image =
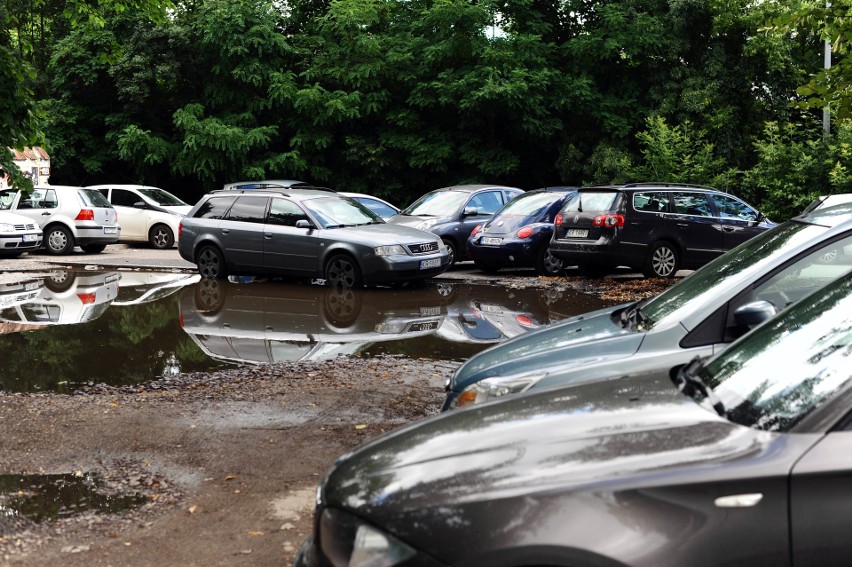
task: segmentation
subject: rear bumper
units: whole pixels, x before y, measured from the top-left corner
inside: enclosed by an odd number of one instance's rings
[[[575,265],[587,263],[606,265],[622,265],[635,266],[638,260],[641,264],[641,258],[636,258],[625,252],[624,246],[609,239],[602,238],[597,240],[567,240],[553,239],[550,244],[550,250],[553,255],[560,259],[567,265]]]
[[[103,244],[105,245],[118,243],[121,233],[120,227],[115,227],[115,233],[108,234],[104,231],[114,227],[94,226],[83,226],[77,225],[75,228],[76,232],[75,241],[77,245],[98,244]]]

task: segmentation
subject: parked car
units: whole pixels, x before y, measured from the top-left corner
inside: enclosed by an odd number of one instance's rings
[[[182,288],[198,282],[202,278],[197,274],[129,270],[122,272],[121,285],[119,292],[112,304],[116,307],[133,306],[158,301],[175,293]]]
[[[181,257],[196,264],[202,277],[223,278],[230,274],[258,275],[262,274],[324,279],[330,284],[351,287],[409,281],[421,281],[447,270],[449,258],[446,248],[435,235],[408,227],[388,224],[365,207],[330,190],[292,188],[287,189],[226,190],[213,192],[203,197],[182,221],[179,248]]]
[[[435,190],[422,196],[391,219],[390,223],[431,231],[442,239],[450,254],[450,264],[467,259],[467,240],[475,226],[481,224],[508,202],[524,192],[521,189],[496,185],[458,185]]]
[[[25,252],[38,250],[42,246],[43,232],[35,221],[25,216],[0,210],[0,257],[10,258],[19,256]]]
[[[123,185],[113,184],[88,186],[101,192],[116,209],[121,219],[121,242],[148,242],[153,248],[166,249],[174,246],[180,220],[192,207],[172,194],[160,188],[140,185]]]
[[[684,565],[699,567],[728,565],[813,567],[848,563],[851,497],[847,488],[852,469],[849,453],[852,384],[849,361],[852,344],[852,279],[848,275],[786,311],[706,363],[649,373],[634,373],[628,361],[623,368],[625,379],[595,381],[513,398],[470,410],[435,416],[385,435],[339,458],[317,488],[313,535],[303,545],[294,563],[296,567],[329,567],[334,565],[479,566],[631,566]]]
[[[555,217],[569,199],[577,193],[577,189],[570,187],[547,187],[522,194],[505,205],[483,224],[475,226],[467,242],[468,255],[479,269],[487,273],[493,273],[503,267],[533,267],[539,275],[556,276],[563,272],[563,261],[550,253],[549,246],[552,238]]]
[[[640,270],[648,277],[672,277],[681,269],[695,269],[737,245],[774,226],[762,213],[738,198],[716,190],[697,186],[643,183],[613,186],[580,188],[578,198],[570,200],[556,217],[551,252],[567,265],[576,265],[586,275],[602,275],[621,265]]]
[[[104,250],[107,245],[118,242],[121,233],[116,211],[101,193],[94,189],[70,186],[45,186],[35,188],[33,192],[26,195],[14,188],[0,190],[0,207],[28,218],[36,222],[43,232],[43,245],[49,254],[59,255],[71,253],[74,247],[78,246],[88,253],[98,253]]]
[[[307,187],[312,185],[305,182],[296,180],[290,180],[275,179],[271,180],[245,181],[224,184],[223,190],[236,189],[243,190],[252,189],[276,189],[296,187]]]
[[[840,194],[822,195],[810,203],[802,213],[807,213],[820,208],[824,208],[848,203],[852,203],[852,193],[844,193]]]
[[[852,270],[852,206],[841,206],[816,211],[793,219],[759,235],[713,261],[654,298],[603,309],[568,319],[506,342],[475,355],[458,368],[448,383],[444,410],[478,404],[495,398],[531,390],[560,385],[592,377],[618,377],[627,361],[635,371],[655,369],[685,363],[693,357],[714,354],[750,329],[760,318],[784,309],[798,299]],[[829,260],[825,258],[826,250],[841,251]]]
[[[61,269],[52,271],[44,280],[38,295],[26,301],[0,309],[0,321],[42,326],[60,325],[84,323],[98,319],[116,298],[119,290],[120,273],[113,271],[78,271]]]
[[[332,359],[342,354],[351,355],[376,342],[410,339],[430,335],[439,327],[446,311],[441,296],[419,288],[388,290],[353,289],[333,286],[284,285],[270,282],[256,281],[237,283],[226,280],[205,279],[194,286],[186,287],[179,298],[181,327],[205,354],[216,360],[240,364],[259,364]]]
[[[399,213],[399,209],[393,205],[384,200],[374,196],[361,193],[344,192],[340,192],[341,195],[354,199],[372,211],[383,219],[387,220]]]

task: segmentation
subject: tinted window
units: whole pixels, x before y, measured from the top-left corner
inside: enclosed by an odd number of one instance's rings
[[[144,201],[141,197],[130,191],[122,189],[112,189],[112,203],[115,205],[130,207],[134,206],[134,203]]]
[[[241,222],[250,222],[261,223],[265,222],[266,211],[269,197],[248,197],[244,196],[238,198],[228,213],[227,218],[229,220]]]
[[[95,189],[78,189],[78,193],[86,204],[90,206],[112,208],[112,206],[109,201],[105,198],[101,192]]]
[[[161,206],[184,206],[188,204],[171,194],[159,188],[144,188],[139,190],[139,192]]]
[[[561,199],[565,196],[563,193],[549,192],[542,192],[540,193],[530,193],[521,195],[508,203],[499,211],[500,215],[514,215],[526,217],[531,216],[536,216],[542,213],[552,204],[556,201]]]
[[[668,195],[664,192],[645,192],[641,193],[635,193],[633,197],[633,206],[635,210],[646,212],[666,212],[668,209]]]
[[[758,213],[749,206],[735,198],[725,195],[710,195],[711,200],[713,201],[719,211],[721,218],[730,218],[748,221],[754,221],[758,219]]]
[[[503,205],[501,192],[491,191],[477,194],[469,201],[466,207],[475,207],[477,210],[477,214],[485,214],[492,215]]]
[[[295,226],[296,222],[300,220],[309,220],[305,212],[299,206],[292,202],[284,199],[274,198],[272,201],[266,223],[271,224],[285,226]]]
[[[694,216],[710,217],[714,216],[711,206],[705,195],[701,193],[681,192],[674,192],[672,195],[673,209],[675,213]]]
[[[201,204],[195,214],[195,218],[214,219],[222,219],[229,208],[236,198],[235,196],[224,196],[220,197],[213,197]]]
[[[332,196],[306,200],[303,204],[318,220],[323,228],[334,228],[379,223],[383,223],[380,217],[356,201],[336,196]]]
[[[414,216],[437,216],[450,215],[458,211],[467,198],[469,194],[465,192],[453,191],[438,191],[424,195],[403,211],[403,214]]]
[[[397,211],[391,207],[380,201],[373,199],[362,197],[355,197],[354,199],[362,204],[381,217],[386,218],[395,215]]]
[[[617,191],[607,192],[581,192],[567,203],[563,210],[567,212],[603,212],[612,210],[618,193]]]

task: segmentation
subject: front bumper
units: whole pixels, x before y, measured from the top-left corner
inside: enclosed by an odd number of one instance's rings
[[[0,254],[5,253],[15,253],[35,250],[41,247],[43,238],[41,232],[19,232],[15,233],[7,233],[0,235]]]
[[[419,256],[391,256],[383,257],[375,256],[365,259],[363,266],[362,277],[365,284],[378,284],[422,280],[437,276],[449,269],[449,256],[445,253]],[[439,261],[439,265],[427,268],[421,268],[422,262]]]

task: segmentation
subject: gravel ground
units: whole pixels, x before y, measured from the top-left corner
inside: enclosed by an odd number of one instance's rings
[[[267,366],[208,373],[186,373],[170,379],[127,388],[96,386],[70,394],[0,394],[0,416],[4,429],[0,445],[0,561],[2,567],[61,565],[69,567],[190,565],[207,566],[289,566],[301,542],[308,535],[315,485],[337,456],[380,434],[437,413],[443,397],[443,381],[457,368],[455,362],[393,357],[343,358],[328,362]],[[10,490],[3,485],[5,475],[60,475],[76,479],[98,479],[97,495],[115,503],[132,495],[140,505],[113,513],[87,512],[36,522],[14,513],[15,504],[32,496],[44,503],[37,490]],[[175,252],[113,245],[101,254],[64,256],[28,255],[16,260],[0,260],[0,284],[20,280],[22,271],[33,275],[68,266],[194,271],[193,266],[180,259]],[[573,276],[540,279],[527,271],[506,271],[488,277],[461,266],[441,278],[503,287],[570,288],[594,294],[614,303],[645,297],[665,289],[672,281],[640,279],[627,272],[595,281]]]

